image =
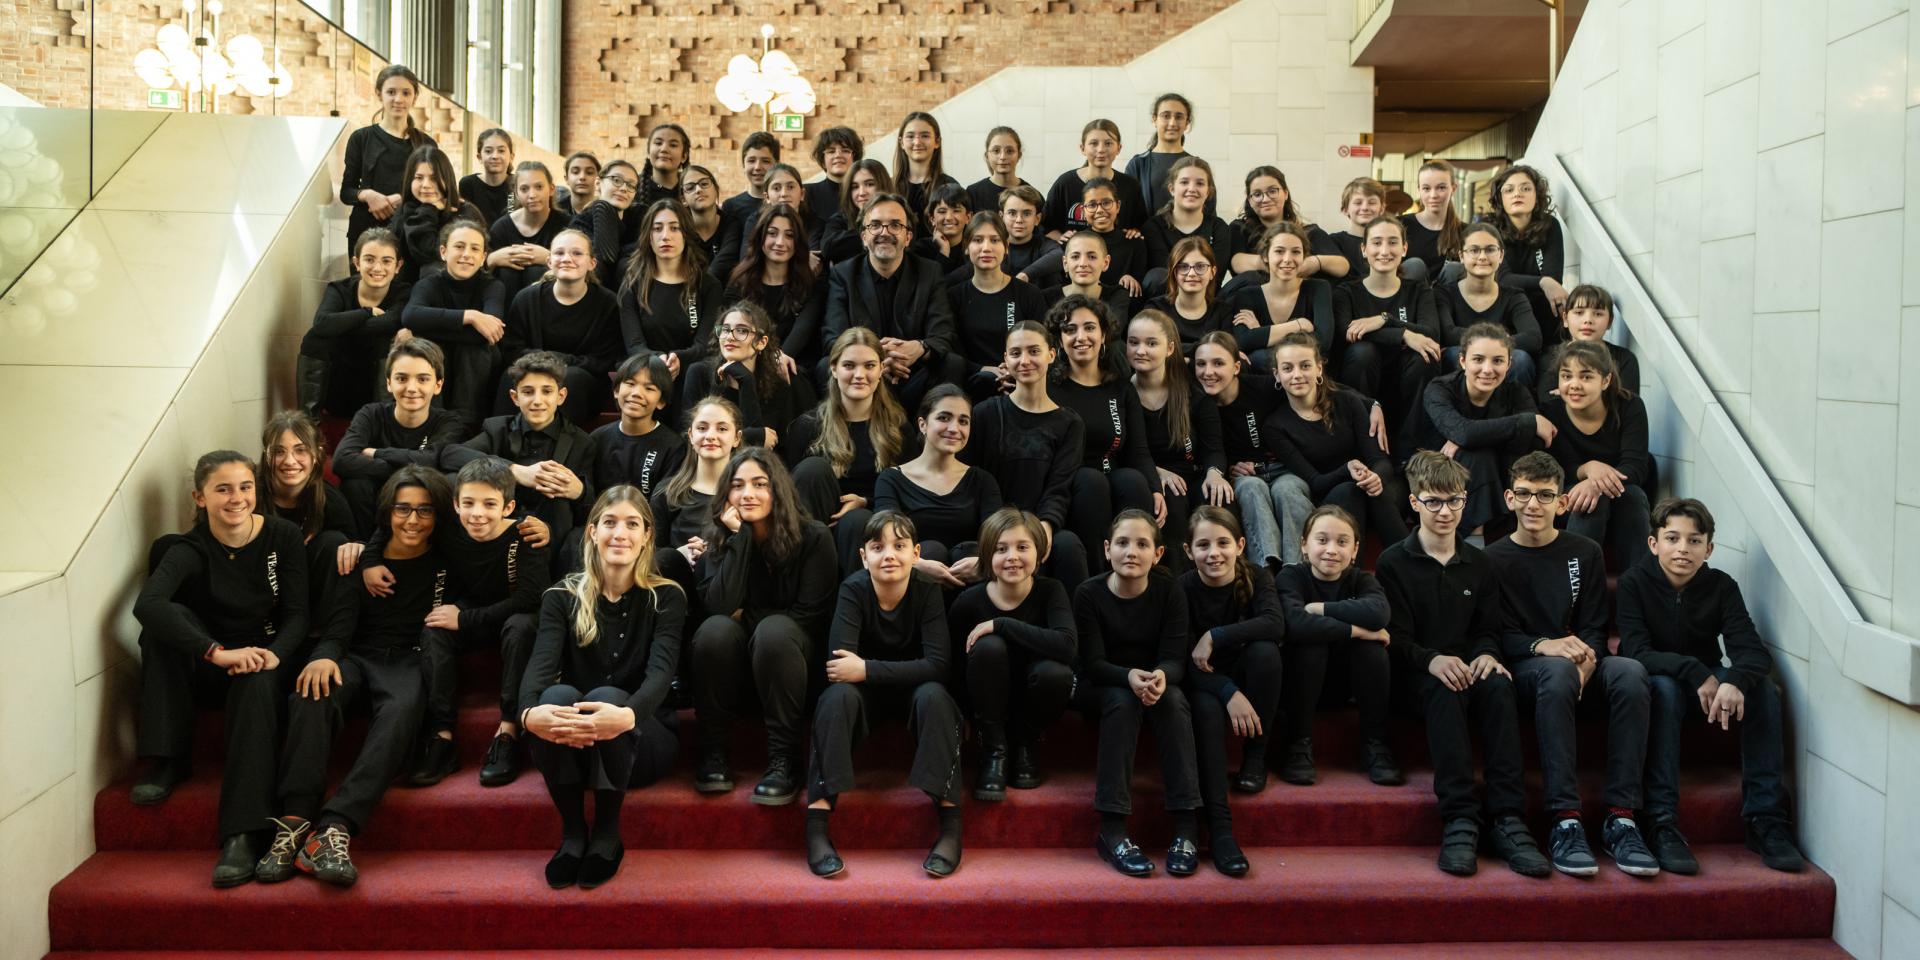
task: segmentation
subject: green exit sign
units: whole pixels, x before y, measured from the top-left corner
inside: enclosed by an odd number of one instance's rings
[[[178,90],[166,89],[149,89],[147,102],[150,108],[171,109],[181,109],[181,95]]]
[[[793,113],[774,114],[773,121],[773,129],[779,132],[788,133],[804,133],[805,115]]]

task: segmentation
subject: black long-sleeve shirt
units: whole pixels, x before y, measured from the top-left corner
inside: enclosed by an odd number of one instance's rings
[[[816,400],[809,384],[803,377],[789,377],[777,368],[756,372],[716,355],[698,362],[686,371],[684,396],[691,401],[682,408],[682,423],[691,418],[697,399],[717,395],[734,403],[740,410],[739,428],[745,445],[765,445],[765,429],[771,428],[780,436],[785,436],[794,420],[815,406]],[[760,376],[774,377],[775,386],[770,395],[763,395],[759,385]],[[717,364],[728,376],[717,381],[715,373]],[[766,363],[773,363],[768,353]]]
[[[1444,566],[1425,552],[1418,529],[1382,552],[1375,566],[1391,610],[1389,654],[1407,671],[1424,671],[1437,656],[1450,655],[1470,662],[1482,655],[1498,656],[1502,619],[1499,576],[1483,551],[1457,538],[1454,555]]]
[[[1077,652],[1078,635],[1073,608],[1063,585],[1051,578],[1036,576],[1027,597],[1013,609],[1001,609],[989,597],[987,583],[976,584],[963,590],[954,602],[949,613],[950,634],[959,649],[975,626],[983,622],[993,622],[993,632],[1011,644],[1016,644],[1038,657],[1072,665]]]
[[[989,176],[966,186],[966,190],[969,198],[969,208],[973,213],[988,212],[998,212],[1000,208],[1000,199],[1003,192],[1011,188],[1001,186]],[[1018,186],[1031,186],[1022,178],[1016,177]]]
[[[471,173],[458,180],[458,192],[462,199],[474,205],[480,213],[484,224],[492,224],[507,213],[512,199],[514,178],[511,172],[498,186],[488,184],[481,173]]]
[[[376,318],[371,309],[360,305],[358,276],[350,276],[326,284],[311,326],[312,333],[317,336],[330,338],[362,333],[389,336],[398,329],[396,313],[408,302],[411,286],[396,279],[388,287],[378,307],[383,315]]]
[[[571,632],[578,602],[570,591],[556,587],[543,593],[539,625],[519,695],[521,711],[538,706],[547,687],[564,682],[584,691],[606,686],[631,692],[626,704],[639,718],[655,715],[663,705],[675,675],[684,640],[687,599],[677,586],[666,585],[651,589],[632,587],[616,602],[596,597],[595,621],[597,626],[596,642],[582,647]]]
[[[1373,574],[1353,565],[1336,581],[1320,581],[1305,562],[1284,566],[1276,579],[1285,613],[1288,643],[1333,644],[1351,638],[1351,628],[1356,626],[1369,630],[1386,629],[1390,623],[1391,611],[1385,592]],[[1306,612],[1306,605],[1317,602],[1323,604],[1323,612],[1317,615]]]
[[[1231,403],[1216,404],[1225,461],[1229,464],[1248,462],[1259,468],[1278,462],[1278,454],[1262,437],[1261,425],[1267,414],[1288,401],[1270,377],[1250,370],[1239,375],[1237,395]]]
[[[1749,694],[1770,677],[1773,660],[1751,619],[1738,584],[1731,575],[1702,563],[1685,588],[1674,588],[1651,553],[1632,566],[1619,580],[1616,616],[1621,639],[1620,654],[1638,659],[1651,675],[1675,677],[1697,690],[1722,662],[1722,640],[1730,667],[1726,682]]]
[[[228,647],[265,646],[283,661],[290,661],[307,642],[312,624],[304,537],[298,527],[282,519],[265,517],[259,534],[237,550],[219,542],[203,521],[184,534],[167,535],[154,543],[148,578],[136,598],[133,613],[143,628],[184,656],[198,661],[215,643]]]
[[[1531,449],[1535,438],[1536,414],[1532,392],[1510,379],[1504,380],[1492,393],[1484,406],[1476,406],[1468,399],[1466,376],[1463,371],[1456,371],[1431,380],[1426,387],[1413,434],[1416,448],[1437,449],[1449,441],[1465,449],[1495,449],[1516,453]]]
[[[1194,236],[1200,237],[1207,242],[1219,266],[1214,281],[1216,289],[1223,274],[1229,272],[1233,255],[1246,251],[1240,247],[1240,233],[1219,217],[1208,212],[1204,214],[1201,224],[1193,231],[1182,231],[1172,223],[1170,216],[1163,214],[1152,215],[1141,229],[1144,236],[1148,269],[1167,270],[1172,249],[1183,239]],[[1173,278],[1168,276],[1168,288],[1174,287]]]
[[[1041,231],[1048,232],[1089,229],[1089,225],[1082,207],[1085,180],[1077,168],[1070,168],[1058,176],[1047,192],[1041,224]],[[1110,174],[1119,205],[1115,229],[1142,229],[1150,216],[1140,184],[1135,178],[1118,169]]]
[[[1537,356],[1542,352],[1544,343],[1541,328],[1524,294],[1505,286],[1499,287],[1495,301],[1484,310],[1476,310],[1466,299],[1458,282],[1446,282],[1435,287],[1435,297],[1441,334],[1438,338],[1443,346],[1462,346],[1461,339],[1466,330],[1478,323],[1490,323],[1506,330],[1514,337],[1516,349]]]
[[[1501,644],[1503,659],[1510,663],[1530,655],[1530,647],[1537,640],[1576,635],[1601,658],[1607,656],[1608,615],[1605,566],[1601,547],[1591,539],[1563,530],[1544,547],[1525,547],[1508,537],[1488,545],[1485,550],[1501,580],[1502,616]]]
[[[404,246],[400,278],[412,283],[435,272],[443,262],[439,252],[441,231],[448,224],[458,220],[472,220],[485,232],[487,222],[474,204],[463,201],[459,205],[443,207],[404,198],[392,221],[398,226],[396,232]]]
[[[768,286],[754,284],[743,287],[730,285],[725,288],[723,300],[729,304],[742,300],[754,302],[763,308],[774,321],[781,351],[796,360],[803,369],[809,369],[818,361],[826,346],[821,341],[821,332],[826,306],[826,283],[824,277],[816,277],[802,303],[796,306],[788,302],[787,284]]]
[[[881,608],[870,573],[862,568],[846,578],[839,588],[828,650],[847,650],[866,661],[866,683],[875,686],[910,686],[943,680],[948,670],[950,643],[942,590],[937,584],[910,573],[907,591],[893,611]]]
[[[1178,309],[1176,296],[1170,294],[1147,301],[1146,308],[1164,312],[1174,323],[1182,354],[1190,359],[1199,339],[1211,332],[1224,331],[1235,337],[1238,345],[1240,332],[1248,328],[1236,328],[1231,321],[1237,309],[1225,301],[1217,299],[1197,317],[1189,317]],[[1264,337],[1255,349],[1265,346]]]
[[[351,653],[383,653],[399,648],[417,648],[421,641],[425,618],[434,607],[451,601],[459,589],[446,554],[436,547],[417,557],[406,559],[381,558],[376,561],[387,568],[395,578],[390,595],[374,596],[357,582],[340,591],[342,608],[327,622],[327,631],[317,642],[309,662],[322,659],[338,661]]]
[[[1212,633],[1212,662],[1216,667],[1212,672],[1193,670],[1187,677],[1189,684],[1224,701],[1229,700],[1238,689],[1229,674],[1217,667],[1225,659],[1236,655],[1250,643],[1264,639],[1281,645],[1286,639],[1286,619],[1273,578],[1263,567],[1253,566],[1250,571],[1252,580],[1252,596],[1244,603],[1236,597],[1234,583],[1216,587],[1206,584],[1196,570],[1188,570],[1178,578],[1188,608],[1189,632],[1195,642],[1206,633]]]
[[[1155,477],[1154,460],[1147,447],[1143,412],[1137,393],[1129,381],[1121,379],[1108,380],[1096,386],[1085,386],[1065,376],[1054,379],[1049,385],[1049,392],[1056,403],[1075,412],[1082,419],[1083,445],[1080,451],[1080,466],[1108,473],[1117,468],[1133,468],[1151,481]]]
[[[1108,586],[1108,574],[1097,575],[1080,584],[1074,594],[1073,607],[1079,638],[1079,662],[1076,670],[1095,684],[1128,688],[1128,670],[1163,670],[1170,686],[1179,684],[1185,676],[1185,666],[1192,644],[1185,597],[1171,576],[1157,569],[1149,574],[1147,587],[1137,598],[1120,599]]]
[[[553,528],[555,538],[563,537],[576,523],[583,523],[597,494],[594,485],[597,450],[590,436],[569,420],[558,416],[544,428],[534,429],[520,413],[487,418],[479,433],[460,444],[449,446],[442,452],[443,469],[454,473],[468,463],[491,454],[523,467],[554,459],[569,470],[582,482],[582,492],[571,500],[552,498],[533,487],[518,486],[514,498],[521,511],[537,516]]]
[[[1084,447],[1084,428],[1078,415],[1063,405],[1044,413],[1025,412],[1007,395],[987,399],[973,407],[972,436],[959,457],[993,474],[1005,503],[1031,511],[1058,529],[1065,525],[1070,500],[1072,477],[1080,462],[1079,453]]]
[[[1438,276],[1447,259],[1439,249],[1441,231],[1429,229],[1420,223],[1417,212],[1402,215],[1398,218],[1405,229],[1407,261],[1421,260],[1427,269],[1427,277],[1434,278]]]
[[[443,449],[459,442],[464,428],[460,417],[444,409],[430,408],[426,419],[419,427],[405,427],[395,417],[396,404],[390,400],[366,404],[356,412],[334,454],[333,469],[338,476],[383,480],[399,467],[410,465],[439,467]],[[363,451],[370,448],[376,452],[368,457]]]
[[[624,432],[617,421],[596,428],[590,435],[596,450],[593,484],[596,490],[604,491],[620,484],[630,484],[639,488],[645,496],[651,497],[655,489],[662,487],[687,454],[686,439],[681,433],[657,423],[651,432],[638,436],[630,436]]]
[[[801,539],[792,556],[773,564],[747,527],[725,536],[721,543],[710,543],[700,562],[704,575],[702,586],[707,611],[722,615],[740,612],[739,622],[750,631],[768,616],[779,613],[790,617],[812,638],[826,637],[837,588],[839,565],[832,535],[819,521],[804,520]]]
[[[847,424],[852,448],[852,458],[844,473],[837,479],[842,494],[856,494],[872,502],[875,484],[880,469],[871,434],[871,421],[852,421]],[[779,454],[791,470],[812,454],[809,450],[820,435],[819,412],[816,408],[794,419],[789,430],[780,435]],[[919,454],[923,442],[912,422],[902,423],[900,449],[890,463],[897,464],[911,460]]]
[[[992,473],[980,467],[968,467],[955,487],[945,494],[935,493],[917,484],[897,466],[880,471],[874,486],[873,511],[895,510],[912,518],[919,539],[950,546],[976,541],[985,519],[1003,506],[1000,489]]]
[[[1578,468],[1586,462],[1596,460],[1608,464],[1625,473],[1629,484],[1645,487],[1650,479],[1651,459],[1648,442],[1648,422],[1644,403],[1637,395],[1622,402],[1608,401],[1607,415],[1600,428],[1592,434],[1584,433],[1574,425],[1563,401],[1558,397],[1549,397],[1542,403],[1540,411],[1557,429],[1555,438],[1548,450],[1562,466],[1570,485],[1574,483]]]
[[[682,301],[687,283],[666,283],[655,280],[648,289],[648,310],[642,311],[637,301],[637,292],[618,296],[620,325],[627,355],[646,352],[677,355],[681,370],[689,369],[693,363],[709,355],[713,341],[712,329],[724,307],[723,290],[719,282],[705,272],[693,278],[694,292],[691,304]]]
[[[350,541],[359,540],[359,530],[350,505],[341,491],[323,478],[315,478],[325,488],[322,497],[322,515],[316,532],[339,532]],[[303,538],[307,536],[306,529],[309,519],[307,500],[302,495],[293,507],[280,508],[263,489],[257,501],[256,510],[263,515],[286,520],[302,531]]]
[[[1261,326],[1250,328],[1233,326],[1228,328],[1243,351],[1263,350],[1269,346],[1270,335],[1267,329],[1279,323],[1297,319],[1309,319],[1312,323],[1313,335],[1318,342],[1323,356],[1332,355],[1334,328],[1334,285],[1323,279],[1312,277],[1304,280],[1296,294],[1292,309],[1286,317],[1274,318],[1262,285],[1242,286],[1225,294],[1222,299],[1228,306],[1228,323],[1242,309],[1252,311]]]
[[[655,537],[663,546],[676,548],[685,544],[695,537],[704,537],[708,526],[712,495],[688,488],[681,502],[676,503],[668,499],[665,481],[656,481],[648,501],[654,516],[656,531],[665,531]]]
[[[1311,495],[1317,502],[1338,485],[1351,479],[1348,462],[1357,459],[1377,472],[1385,473],[1386,461],[1374,439],[1368,435],[1369,402],[1353,391],[1342,389],[1333,393],[1331,422],[1306,420],[1299,416],[1288,402],[1279,403],[1261,423],[1263,441],[1272,448],[1287,470],[1307,481]]]
[[[351,208],[348,235],[354,237],[377,222],[366,205],[357,196],[364,189],[373,189],[384,195],[404,195],[403,189],[412,172],[406,169],[405,160],[417,146],[404,136],[396,137],[376,123],[355,130],[349,135],[344,154],[344,167],[339,195],[341,202]],[[434,140],[422,130],[417,132],[421,146],[436,145]]]
[[[957,324],[957,351],[969,362],[968,373],[980,367],[993,367],[1003,362],[1008,331],[1020,320],[1043,322],[1047,311],[1046,300],[1037,287],[1013,278],[999,292],[987,293],[980,290],[969,277],[947,288],[950,307]]]
[[[504,215],[493,221],[488,232],[488,248],[490,252],[525,243],[530,243],[549,248],[557,234],[568,227],[569,217],[553,210],[548,215],[542,225],[532,235],[524,234],[509,215]],[[548,263],[543,260],[524,267],[495,267],[491,271],[505,286],[510,299],[521,290],[537,285],[550,269]]]
[[[463,523],[452,522],[437,530],[436,549],[446,557],[458,589],[446,599],[459,607],[459,630],[494,636],[510,616],[539,611],[541,593],[552,584],[549,547],[534,547],[524,539],[515,523],[494,539],[485,542],[474,540]],[[369,540],[360,568],[386,565],[381,555],[389,539],[389,530],[381,526]]]
[[[575,198],[575,212],[569,224],[569,228],[581,230],[589,237],[596,264],[596,271],[603,286],[614,289],[619,285],[625,261],[624,236],[624,213],[605,199]]]
[[[445,347],[484,346],[488,343],[477,330],[465,324],[465,311],[471,309],[505,321],[507,301],[504,284],[483,270],[464,280],[455,279],[443,269],[425,277],[413,286],[408,300],[401,313],[400,322],[414,333]]]
[[[528,351],[543,350],[555,353],[568,363],[602,378],[614,370],[625,357],[616,295],[595,284],[588,284],[582,298],[570,305],[559,302],[554,283],[541,283],[520,291],[512,300],[507,311],[501,349],[503,362],[509,364]]]
[[[1502,236],[1505,249],[1500,275],[1501,285],[1523,292],[1549,343],[1564,340],[1564,326],[1551,309],[1551,305],[1541,289],[1540,279],[1547,276],[1559,282],[1565,275],[1564,235],[1559,220],[1551,219],[1540,242],[1531,244],[1513,236]]]
[[[1220,425],[1218,405],[1196,386],[1191,386],[1188,407],[1190,424],[1186,441],[1177,447],[1173,442],[1167,404],[1156,410],[1142,406],[1145,441],[1156,466],[1199,475],[1210,469],[1220,470],[1224,476],[1226,468]]]
[[[1424,283],[1401,280],[1395,294],[1385,298],[1377,297],[1361,282],[1342,284],[1334,297],[1336,341],[1344,339],[1348,328],[1355,319],[1384,314],[1386,321],[1383,326],[1364,335],[1363,340],[1385,347],[1402,347],[1406,332],[1416,332],[1439,341],[1441,335],[1438,312],[1431,287]]]

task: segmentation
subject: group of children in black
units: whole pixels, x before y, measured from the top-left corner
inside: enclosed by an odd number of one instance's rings
[[[906,721],[915,747],[907,781],[930,797],[936,838],[923,867],[938,878],[961,865],[962,802],[999,802],[1046,779],[1034,745],[1071,707],[1097,727],[1096,850],[1129,877],[1157,869],[1127,832],[1138,731],[1152,727],[1173,827],[1166,872],[1250,872],[1233,832],[1231,795],[1317,780],[1313,727],[1323,705],[1357,704],[1361,770],[1383,787],[1406,781],[1388,737],[1395,705],[1425,721],[1443,827],[1439,867],[1471,875],[1484,848],[1527,876],[1597,873],[1574,773],[1575,717],[1604,712],[1609,736],[1602,848],[1630,875],[1698,870],[1677,823],[1680,722],[1689,712],[1741,733],[1749,843],[1771,867],[1799,870],[1783,778],[1779,694],[1736,584],[1711,566],[1713,517],[1695,500],[1649,502],[1653,467],[1632,353],[1604,341],[1614,310],[1605,290],[1561,285],[1561,235],[1539,173],[1516,165],[1494,177],[1492,212],[1462,223],[1444,160],[1420,169],[1418,210],[1389,217],[1379,182],[1348,183],[1337,231],[1302,222],[1278,168],[1255,167],[1234,220],[1216,215],[1212,168],[1183,148],[1192,105],[1175,93],[1153,104],[1154,146],[1117,171],[1119,128],[1097,119],[1082,133],[1084,163],[1041,192],[1019,179],[1020,135],[1001,127],[986,138],[988,178],[964,188],[943,171],[938,122],[909,114],[889,170],[845,127],[819,135],[809,184],[764,134],[744,142],[748,190],[726,200],[675,124],[652,130],[642,165],[574,153],[561,174],[513,160],[510,135],[481,135],[478,172],[455,184],[450,159],[406,119],[419,83],[399,65],[378,76],[385,119],[351,135],[341,199],[351,205],[352,276],[329,285],[299,355],[300,406],[267,425],[259,463],[233,450],[203,456],[194,472],[195,527],[157,542],[137,609],[144,658],[137,803],[161,803],[190,773],[194,703],[224,697],[228,739],[215,886],[309,875],[345,886],[358,877],[349,850],[393,780],[429,787],[456,770],[454,690],[461,653],[498,650],[500,721],[478,778],[489,787],[515,780],[524,743],[560,813],[564,840],[545,870],[552,886],[599,886],[619,870],[621,801],[674,767],[681,707],[693,706],[696,790],[732,792],[736,720],[761,715],[769,759],[749,798],[778,806],[806,796],[805,861],[821,877],[846,869],[829,833],[837,800],[855,787],[853,748],[876,724]],[[1533,711],[1552,826],[1544,854],[1525,821],[1518,710]],[[331,795],[325,791],[332,743],[354,711],[372,714],[364,745]],[[320,412],[352,417],[325,474]],[[1618,647],[1609,646],[1608,572],[1618,570]],[[1357,565],[1369,537],[1385,545],[1372,574]],[[969,726],[980,751],[970,779],[960,756]],[[1471,766],[1479,733],[1484,790]]]

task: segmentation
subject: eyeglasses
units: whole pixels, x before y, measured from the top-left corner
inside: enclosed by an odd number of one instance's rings
[[[1415,499],[1421,507],[1429,512],[1437,512],[1444,508],[1457,511],[1463,508],[1467,498],[1463,495],[1457,495],[1450,498],[1428,497],[1419,497]]]
[[[396,503],[391,508],[392,515],[397,519],[403,520],[414,517],[426,520],[433,519],[435,512],[434,507],[430,505],[419,505]]]
[[[1113,199],[1084,201],[1082,205],[1085,209],[1092,210],[1103,210],[1117,207],[1118,201]]]
[[[632,191],[637,189],[638,185],[638,181],[629,179],[623,177],[610,175],[601,178],[616,189]]]
[[[887,233],[905,233],[908,229],[908,224],[902,221],[889,220],[887,221],[875,221],[865,224],[863,229],[868,233],[876,235]]]
[[[1257,200],[1270,200],[1277,199],[1284,193],[1280,188],[1276,187],[1263,190],[1254,191],[1249,194],[1250,199]]]
[[[1492,256],[1501,252],[1501,247],[1492,245],[1474,246],[1462,248],[1462,254],[1467,257],[1488,256]]]
[[[1175,266],[1176,273],[1184,275],[1200,275],[1212,269],[1212,265],[1204,262],[1198,263],[1182,263]]]
[[[722,325],[718,331],[718,335],[722,340],[750,341],[758,334],[754,327],[743,325]]]
[[[1512,489],[1508,491],[1518,502],[1523,504],[1530,499],[1544,506],[1549,505],[1559,498],[1560,494],[1557,490],[1538,490]]]
[[[686,182],[682,187],[683,192],[689,193],[704,189],[709,189],[714,187],[714,182],[710,179],[699,179]]]

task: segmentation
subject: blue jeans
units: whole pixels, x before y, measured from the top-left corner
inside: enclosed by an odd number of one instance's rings
[[[1274,558],[1286,563],[1299,563],[1304,521],[1314,508],[1306,482],[1288,472],[1277,475],[1261,475],[1235,478],[1232,483],[1247,542],[1247,554],[1254,563],[1264,565]]]
[[[1784,780],[1784,753],[1780,691],[1770,678],[1755,689],[1745,690],[1745,718],[1734,722],[1733,732],[1740,737],[1743,780],[1743,819],[1762,818],[1789,819],[1788,802]],[[1704,716],[1696,690],[1680,679],[1668,676],[1652,676],[1645,788],[1648,817],[1655,823],[1675,821],[1677,813],[1682,723],[1695,722]],[[1729,669],[1722,667],[1713,672],[1724,683]]]

